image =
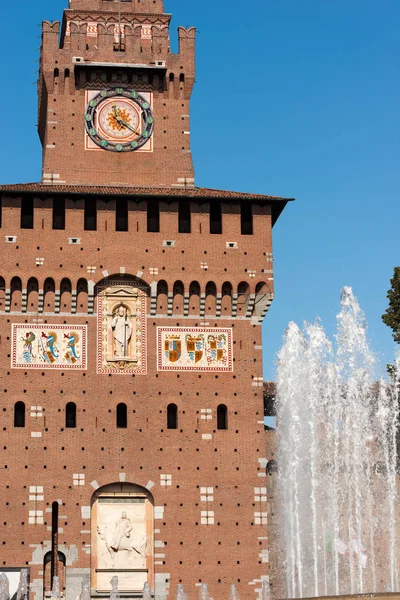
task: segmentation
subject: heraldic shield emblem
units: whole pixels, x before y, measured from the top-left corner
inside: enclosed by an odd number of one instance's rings
[[[189,328],[181,327],[157,327],[157,370],[207,371],[221,372],[226,371],[233,371],[233,334],[231,328],[205,328],[193,327]]]
[[[165,353],[166,359],[173,363],[177,362],[181,358],[182,352],[182,342],[180,336],[176,336],[172,335],[173,336],[167,336],[165,340]]]
[[[202,360],[204,353],[205,340],[203,335],[196,336],[188,334],[186,337],[186,348],[190,359],[196,364]]]

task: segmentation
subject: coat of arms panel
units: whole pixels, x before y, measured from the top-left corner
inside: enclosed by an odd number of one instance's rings
[[[175,371],[179,370],[186,371],[233,371],[232,328],[189,328],[177,327],[173,328],[163,327],[157,327],[157,346],[158,350],[157,367],[159,371]]]

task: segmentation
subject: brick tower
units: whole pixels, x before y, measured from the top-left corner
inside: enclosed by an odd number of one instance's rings
[[[169,41],[170,14],[164,13],[163,0],[71,0],[61,23],[43,23],[39,93],[39,133],[43,148],[43,170],[41,183],[1,185],[0,354],[2,441],[0,449],[1,569],[8,572],[15,586],[15,570],[29,568],[32,600],[49,596],[54,575],[59,576],[63,598],[76,600],[83,580],[89,582],[92,598],[109,596],[112,576],[118,576],[120,596],[137,599],[147,580],[157,600],[174,597],[176,584],[182,581],[191,598],[202,581],[208,583],[214,600],[228,597],[228,584],[235,583],[242,599],[258,598],[262,580],[269,575],[265,465],[270,456],[264,435],[261,342],[261,324],[273,299],[272,228],[288,199],[195,187],[190,146],[189,104],[194,81],[195,29],[178,28],[179,53],[171,53]]]

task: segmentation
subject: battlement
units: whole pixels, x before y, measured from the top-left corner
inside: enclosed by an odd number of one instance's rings
[[[124,13],[147,13],[151,14],[164,12],[164,4],[163,0],[69,0],[69,8],[75,10],[90,10],[111,11],[117,13],[121,10]]]

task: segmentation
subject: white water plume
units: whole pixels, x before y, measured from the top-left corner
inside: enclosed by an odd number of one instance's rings
[[[277,391],[279,457],[278,464],[282,530],[284,541],[287,595],[291,598],[398,590],[396,519],[398,454],[397,450],[400,356],[397,360],[397,380],[376,382],[374,377],[375,361],[367,341],[365,316],[350,288],[343,288],[336,344],[331,343],[319,322],[306,324],[303,332],[293,323],[289,324],[279,356]]]

